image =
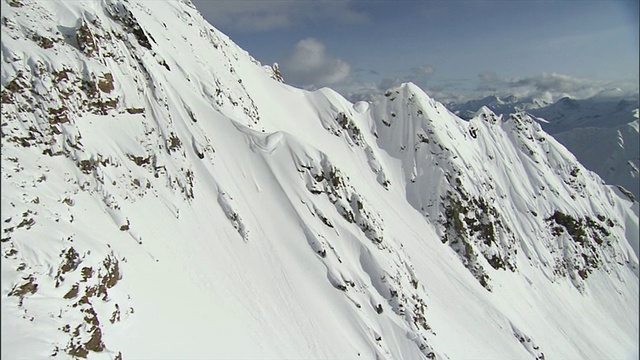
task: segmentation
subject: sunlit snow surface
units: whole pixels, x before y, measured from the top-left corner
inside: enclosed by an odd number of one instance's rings
[[[607,183],[621,186],[636,198],[640,198],[640,149],[638,143],[639,134],[638,123],[638,94],[629,94],[619,89],[610,89],[585,99],[577,100],[565,97],[552,104],[536,99],[529,102],[512,97],[505,99],[493,96],[460,104],[451,104],[452,110],[464,118],[471,118],[480,107],[486,106],[499,114],[508,114],[520,111],[525,111],[535,116],[535,120],[540,123],[545,131],[553,135],[557,140],[571,151],[586,168],[595,172]]]
[[[630,359],[638,357],[638,205],[591,173],[528,116],[499,117],[485,109],[467,123],[409,83],[391,90],[379,102],[352,104],[330,89],[307,92],[277,82],[273,69],[261,65],[203,20],[193,5],[182,1],[58,1],[2,0],[2,359],[82,356],[93,359],[334,358],[541,359]]]

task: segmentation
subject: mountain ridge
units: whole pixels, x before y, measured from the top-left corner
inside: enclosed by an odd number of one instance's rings
[[[638,263],[629,235],[638,230],[637,205],[615,194],[527,116],[503,118],[489,112],[466,123],[411,83],[395,88],[380,102],[352,104],[329,88],[306,92],[279,82],[274,68],[265,68],[202,18],[190,2],[103,1],[80,3],[3,0],[2,75],[2,253],[2,356],[83,358],[340,357],[358,358],[583,357],[636,354]],[[522,179],[510,165],[528,172],[533,180],[510,191]]]
[[[636,199],[640,197],[640,192],[638,188],[639,166],[637,138],[638,104],[638,94],[629,94],[619,89],[608,89],[586,99],[575,99],[565,96],[554,103],[531,105],[536,100],[504,102],[495,96],[460,104],[450,104],[457,114],[469,120],[483,105],[501,115],[522,112],[526,112],[532,115],[546,131],[555,137],[577,157],[589,169],[599,174],[607,183],[624,187],[626,191],[630,191]]]

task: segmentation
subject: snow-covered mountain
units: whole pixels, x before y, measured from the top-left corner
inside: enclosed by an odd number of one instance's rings
[[[548,106],[527,111],[535,116],[549,121],[542,124],[545,131],[555,135],[555,134],[572,130],[578,128],[594,127],[601,128],[612,128],[630,123],[638,118],[638,114],[639,100],[637,94],[634,96],[626,96],[621,93],[612,91],[604,94],[600,94],[587,99],[579,100],[565,97]]]
[[[504,99],[494,96],[459,104],[452,104],[451,108],[460,116],[466,119],[472,118],[478,110],[484,106],[497,114],[504,115],[525,111],[533,116],[541,125],[545,131],[551,134],[573,153],[583,165],[603,178],[607,184],[619,185],[632,194],[636,199],[640,198],[640,184],[639,162],[640,152],[638,145],[638,114],[639,100],[637,94],[629,95],[618,89],[612,89],[598,94],[590,98],[581,100],[565,97],[550,105],[538,100],[524,101],[511,96]]]
[[[609,128],[599,127],[590,127],[578,128],[555,134],[554,137],[574,153],[578,160],[587,168],[598,173],[607,183],[623,186],[622,191],[629,191],[635,200],[640,199],[640,164],[639,123],[637,119],[635,121]]]
[[[351,103],[332,90],[305,91],[283,84],[276,68],[263,66],[205,21],[189,1],[98,0],[87,1],[2,0],[2,14],[2,358],[90,358],[94,359],[329,358],[465,359],[472,358],[565,359],[631,358],[638,355],[638,205],[589,171],[528,115],[497,116],[486,108],[470,121],[462,120],[411,83],[389,90],[380,101]]]
[[[470,119],[474,117],[477,111],[483,107],[487,107],[493,112],[497,114],[504,115],[541,108],[551,105],[552,103],[543,99],[534,98],[526,99],[520,99],[514,95],[510,95],[501,97],[496,95],[490,95],[483,98],[471,100],[461,103],[454,102],[447,104],[447,107],[457,115],[464,119]]]
[[[555,134],[568,131],[577,128],[593,127],[606,128],[611,128],[629,123],[638,118],[639,99],[637,94],[629,94],[619,89],[610,89],[585,99],[575,99],[568,97],[564,97],[554,102],[536,98],[530,98],[520,99],[512,95],[503,97],[493,95],[482,98],[461,103],[451,103],[447,105],[455,114],[465,119],[471,119],[480,108],[486,107],[498,115],[507,115],[520,112],[526,112],[537,117],[547,120],[541,123],[545,131],[551,134]]]
[[[639,103],[638,96],[625,96],[619,89],[602,93],[585,100],[576,100],[564,98],[549,106],[531,110],[530,113],[539,118],[542,126],[574,154],[589,170],[594,171],[608,183],[623,187],[622,191],[629,191],[635,199],[640,199],[640,147],[638,141],[640,134],[638,124],[638,111]]]

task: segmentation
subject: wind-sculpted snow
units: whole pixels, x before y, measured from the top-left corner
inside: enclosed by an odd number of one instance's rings
[[[624,187],[624,191],[628,191],[636,198],[640,197],[640,191],[638,183],[639,174],[638,145],[638,94],[628,94],[620,89],[611,89],[586,99],[578,100],[565,97],[552,104],[535,99],[529,103],[514,98],[502,99],[492,96],[476,101],[470,101],[464,104],[450,104],[462,118],[471,119],[479,108],[486,106],[496,113],[506,116],[519,111],[526,111],[534,116],[544,129],[572,152],[586,168],[597,173],[608,184]]]
[[[333,90],[303,91],[284,84],[277,65],[263,66],[204,21],[190,2],[2,0],[2,335],[2,358],[379,358],[383,359],[544,358],[617,358],[636,354],[638,329],[637,207],[616,188],[607,187],[525,114],[502,118],[485,109],[470,121],[462,121],[411,83],[390,90],[381,102],[351,104]]]
[[[603,186],[601,180],[582,167],[575,158],[544,132],[532,118],[522,113],[503,118],[484,108],[468,123],[454,116],[415,87],[405,85],[387,93],[386,100],[378,105],[373,115],[378,121],[379,144],[404,162],[408,201],[427,218],[439,224],[442,241],[449,244],[483,286],[491,291],[490,277],[485,269],[488,265],[494,269],[517,271],[516,253],[519,249],[541,266],[541,270],[554,280],[558,276],[570,276],[577,288],[582,289],[582,281],[596,268],[625,256],[625,249],[605,244],[626,242],[623,227],[607,218],[611,213],[610,190]],[[551,220],[569,208],[576,230],[585,236],[567,244],[560,230],[556,231]],[[545,243],[544,251],[530,252],[531,248],[540,248],[537,243]],[[593,194],[598,194],[599,201],[594,201]],[[600,262],[603,257],[609,261]]]

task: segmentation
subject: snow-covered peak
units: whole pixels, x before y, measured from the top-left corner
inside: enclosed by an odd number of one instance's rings
[[[620,89],[615,88],[603,91],[590,98],[581,100],[565,97],[552,104],[540,99],[534,99],[529,103],[525,102],[506,107],[488,98],[454,106],[458,115],[469,119],[477,115],[472,110],[486,105],[493,111],[506,117],[510,114],[525,111],[533,115],[545,130],[555,136],[591,170],[597,172],[608,184],[622,186],[638,197],[637,183],[638,173],[638,161],[637,148],[633,147],[634,140],[639,134],[633,132],[633,121],[638,118],[638,95],[625,92]],[[621,135],[617,135],[618,129],[627,129]]]
[[[509,95],[502,97],[495,95],[491,95],[480,99],[468,101],[460,104],[456,103],[449,104],[449,107],[459,116],[465,119],[469,119],[475,116],[476,112],[483,107],[487,107],[499,115],[506,115],[510,113],[535,109],[548,105],[549,103],[542,99],[532,98],[534,99],[520,99],[513,95]]]
[[[486,106],[482,106],[476,113],[474,117],[480,117],[485,119],[496,118],[497,118],[497,116],[490,108]]]
[[[637,352],[638,228],[637,205],[585,169],[530,117],[520,114],[504,119],[486,112],[465,122],[410,82],[390,90],[377,102],[352,104],[330,88],[307,91],[291,87],[277,79],[275,66],[265,68],[223,34],[205,22],[190,2],[160,2],[113,0],[90,2],[12,0],[2,1],[2,254],[2,358],[350,358],[411,359],[623,357]],[[585,311],[594,325],[585,327]]]

